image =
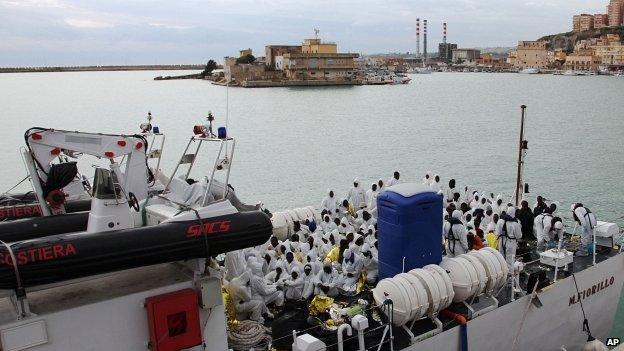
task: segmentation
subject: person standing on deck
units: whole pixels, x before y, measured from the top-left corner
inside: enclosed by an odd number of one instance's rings
[[[338,205],[333,190],[329,190],[327,195],[322,201],[321,206],[321,210],[326,210],[329,214],[330,216],[335,217],[338,211],[337,210]]]
[[[448,188],[444,190],[444,198],[445,202],[444,205],[446,205],[453,202],[454,200],[454,196],[455,192],[457,192],[455,188],[456,187],[456,183],[455,179],[450,179],[448,184]]]
[[[366,197],[365,190],[361,187],[359,187],[359,179],[355,178],[353,182],[353,188],[350,189],[348,194],[347,199],[353,206],[357,210],[361,209],[366,207]]]
[[[395,171],[393,175],[394,176],[388,179],[387,185],[388,187],[391,186],[395,185],[399,183],[400,173],[397,171]]]
[[[371,187],[370,189],[366,191],[366,207],[369,211],[373,211],[376,207],[377,203],[376,202],[377,197],[379,193],[378,191],[378,187],[377,183],[372,183]]]
[[[461,220],[462,214],[460,210],[455,210],[450,218],[444,223],[443,230],[443,234],[447,240],[446,247],[446,251],[447,257],[455,257],[468,252],[468,246],[467,231],[465,226]]]
[[[512,206],[507,208],[506,213],[502,215],[497,224],[496,228],[496,232],[498,244],[498,249],[505,258],[510,272],[513,272],[514,264],[516,260],[517,240],[522,238],[522,234],[521,225],[515,217],[516,208]]]
[[[521,207],[517,213],[517,217],[520,222],[522,230],[522,235],[525,240],[529,240],[534,241],[536,238],[533,232],[534,224],[534,216],[532,210],[530,209],[527,201],[523,200],[521,203]]]
[[[574,254],[577,256],[589,256],[588,247],[593,239],[594,231],[597,224],[596,217],[588,208],[584,207],[582,203],[576,203],[572,205],[573,219],[580,225],[581,229],[581,241],[579,246],[579,250]]]

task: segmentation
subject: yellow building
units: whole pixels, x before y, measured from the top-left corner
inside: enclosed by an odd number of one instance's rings
[[[562,63],[566,61],[567,55],[562,49],[556,49],[554,53],[554,60]]]
[[[305,54],[315,53],[324,54],[333,54],[337,53],[337,43],[322,43],[320,39],[316,38],[314,39],[305,39],[303,44],[301,47],[301,52]]]
[[[600,64],[600,59],[595,54],[593,50],[584,50],[582,51],[575,52],[567,56],[564,68],[568,70],[587,71],[597,71]]]
[[[275,57],[274,60],[276,69],[284,71],[287,78],[291,80],[351,80],[355,79],[357,66],[355,59],[360,56],[355,53],[338,53],[336,43],[325,43],[316,37],[315,39],[305,39],[299,50],[294,50]]]
[[[542,69],[547,68],[554,59],[554,55],[546,49],[546,41],[519,41],[516,51],[516,56],[514,66],[519,69],[534,68]]]
[[[616,34],[608,34],[608,35],[601,37],[596,44],[591,46],[597,58],[599,59],[602,66],[624,66],[624,44],[622,44],[620,36]]]
[[[239,51],[239,57],[243,57],[248,55],[252,55],[252,51],[249,47],[248,49],[244,49]]]

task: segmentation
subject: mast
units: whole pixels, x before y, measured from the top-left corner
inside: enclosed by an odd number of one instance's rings
[[[516,186],[514,199],[516,208],[519,207],[521,201],[524,193],[523,169],[524,167],[524,159],[526,155],[526,150],[528,150],[528,141],[524,139],[524,125],[526,110],[526,105],[521,105],[521,118],[520,133],[518,150],[517,173]]]

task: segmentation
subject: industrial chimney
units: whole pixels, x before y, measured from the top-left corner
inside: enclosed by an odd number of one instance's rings
[[[420,18],[417,18],[416,21],[416,58],[419,58],[420,56]]]
[[[447,44],[447,24],[445,21],[443,24],[443,45],[445,52],[444,56],[445,60],[448,60],[449,56],[449,48]]]
[[[427,22],[426,18],[423,22],[424,26],[423,39],[423,62],[426,62],[427,58]]]

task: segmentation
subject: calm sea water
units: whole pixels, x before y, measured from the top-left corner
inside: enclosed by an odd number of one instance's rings
[[[386,179],[397,169],[405,180],[420,181],[428,169],[440,175],[445,185],[452,176],[462,185],[468,184],[482,190],[512,194],[515,180],[520,104],[528,105],[526,127],[529,148],[525,174],[533,195],[541,194],[560,203],[567,210],[572,201],[583,201],[602,219],[622,222],[624,189],[622,139],[624,135],[624,79],[613,77],[574,77],[538,75],[459,73],[442,73],[416,76],[410,85],[311,88],[229,89],[229,133],[238,139],[231,181],[244,201],[263,201],[269,209],[276,210],[319,203],[326,190],[333,187],[340,197],[346,193],[354,177],[359,177],[366,188],[380,177]],[[202,123],[209,109],[216,115],[218,126],[226,123],[226,88],[198,80],[152,81],[153,76],[164,74],[181,74],[185,72],[88,72],[74,73],[0,74],[0,105],[2,109],[0,136],[4,149],[0,161],[9,167],[0,167],[0,188],[8,188],[25,174],[17,148],[23,145],[23,132],[31,126],[39,126],[98,132],[125,133],[135,132],[149,109],[154,114],[156,123],[168,137],[163,169],[170,170],[182,152],[194,124]]]
[[[567,214],[570,202],[581,201],[593,210],[600,219],[623,224],[624,206],[624,159],[622,138],[624,134],[624,79],[613,77],[575,77],[539,75],[458,73],[440,73],[416,76],[410,85],[310,88],[229,89],[229,132],[238,141],[231,181],[242,200],[250,203],[261,201],[272,210],[319,204],[326,190],[333,187],[341,197],[345,195],[354,177],[359,177],[366,188],[380,177],[387,179],[397,169],[403,179],[419,182],[428,169],[440,175],[445,185],[452,176],[462,186],[468,184],[481,190],[511,194],[515,181],[520,105],[527,104],[526,130],[529,147],[525,174],[533,195],[539,194],[559,202]],[[226,88],[198,80],[152,81],[153,76],[186,72],[86,72],[74,73],[0,74],[1,137],[3,149],[0,159],[0,191],[9,188],[26,174],[17,148],[23,145],[23,133],[28,127],[37,126],[96,132],[134,133],[149,109],[167,138],[163,170],[171,170],[192,133],[192,125],[202,123],[209,109],[215,113],[218,126],[226,123]]]

